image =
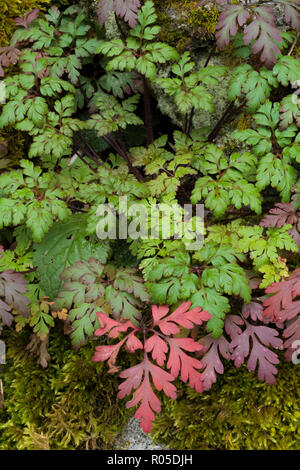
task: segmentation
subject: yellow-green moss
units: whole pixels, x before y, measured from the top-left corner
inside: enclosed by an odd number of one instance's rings
[[[51,0],[1,0],[0,5],[0,47],[8,44],[16,26],[14,20],[17,17],[23,16],[26,12],[34,8],[43,7],[51,2]]]
[[[174,0],[155,0],[158,18],[158,22],[161,26],[160,39],[175,47],[180,51],[186,49],[189,45],[191,41],[195,37],[201,40],[212,39],[215,31],[215,26],[218,20],[218,11],[212,5],[208,8],[200,8],[197,1],[189,0],[182,1]]]
[[[198,394],[186,386],[180,387],[179,397],[177,401],[165,399],[162,413],[158,416],[154,424],[153,435],[172,449],[190,450],[194,449],[247,450],[300,449],[300,367],[289,363],[281,362],[276,383],[273,387],[259,381],[253,373],[249,372],[245,366],[239,369],[229,366],[223,376],[219,376],[217,383],[213,385],[211,391]]]
[[[130,417],[124,401],[117,398],[118,386],[118,378],[108,374],[106,365],[102,363],[95,363],[91,361],[95,346],[93,341],[76,352],[72,349],[69,338],[65,337],[60,328],[56,328],[50,339],[49,353],[52,359],[45,370],[37,364],[37,359],[25,350],[29,339],[26,331],[17,334],[7,331],[6,337],[8,362],[1,375],[4,383],[5,402],[4,407],[0,412],[0,450],[13,449],[35,450],[90,449],[110,449],[114,447],[114,441]]]

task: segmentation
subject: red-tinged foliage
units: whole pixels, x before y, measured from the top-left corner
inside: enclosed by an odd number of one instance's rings
[[[223,334],[220,338],[214,339],[210,334],[201,339],[201,344],[203,347],[203,351],[204,355],[201,360],[204,370],[201,372],[204,390],[209,390],[214,383],[216,383],[216,373],[220,374],[224,374],[224,367],[222,362],[220,358],[220,354],[224,359],[230,359],[229,342]]]
[[[254,9],[255,17],[251,23],[245,27],[244,34],[244,44],[249,45],[253,40],[255,41],[252,47],[252,49],[255,54],[261,53],[260,60],[270,67],[276,63],[276,55],[280,53],[280,48],[274,41],[281,44],[282,40],[280,31],[275,24],[275,18],[272,12],[272,9],[268,7],[258,7]]]
[[[189,310],[191,302],[184,302],[171,314],[167,318],[166,316],[169,310],[169,307],[163,306],[158,307],[153,305],[152,310],[154,322],[154,326],[158,326],[160,328],[161,332],[167,335],[179,333],[180,329],[177,325],[189,329],[193,328],[194,324],[201,325],[203,321],[207,321],[211,318],[211,314],[206,311],[202,311],[199,307]]]
[[[202,365],[200,361],[187,355],[182,349],[191,352],[200,351],[203,347],[190,338],[168,338],[167,341],[169,345],[170,349],[169,359],[167,364],[167,368],[170,369],[171,375],[175,377],[180,376],[184,383],[188,382],[190,386],[200,393],[203,391],[202,378],[198,370],[202,368]]]
[[[277,56],[280,52],[279,44],[283,43],[280,29],[276,26],[276,19],[270,6],[258,5],[253,2],[236,2],[224,0],[215,0],[215,3],[221,6],[221,13],[216,28],[217,32],[216,35],[218,48],[223,49],[237,33],[242,32],[243,36],[243,41],[246,46],[250,45],[254,54],[260,54],[260,59],[267,67],[271,68],[277,62]],[[284,9],[286,22],[291,24],[293,28],[298,32],[300,31],[300,21],[299,16],[300,6],[298,0],[278,0],[274,3],[280,3]],[[205,2],[199,2],[199,6],[205,4]]]
[[[241,5],[227,5],[224,10],[220,15],[216,28],[218,31],[216,34],[218,48],[222,49],[229,44],[231,36],[235,36],[238,32],[238,28],[244,25],[250,17],[250,13]]]
[[[3,67],[7,67],[11,65],[16,65],[19,59],[21,52],[20,50],[14,47],[10,46],[6,46],[4,47],[0,47],[0,77],[4,77],[4,72]]]
[[[221,357],[225,359],[234,361],[234,365],[239,368],[245,361],[248,357],[247,366],[250,371],[255,371],[257,368],[257,373],[259,380],[264,380],[270,385],[274,384],[277,371],[275,365],[279,363],[278,355],[269,348],[282,349],[283,343],[279,336],[277,329],[263,325],[253,325],[250,321],[256,322],[260,320],[264,321],[262,314],[263,306],[258,302],[252,302],[243,306],[241,316],[235,315],[227,315],[225,323],[225,333],[219,338],[215,339],[208,335],[200,340],[203,347],[201,361],[205,369],[201,372],[204,390],[209,390],[216,381],[216,374],[224,374],[224,368]]]
[[[296,212],[293,207],[292,203],[276,203],[274,208],[270,209],[269,214],[267,215],[261,220],[260,225],[264,227],[282,227],[286,224],[295,225],[298,221],[300,216],[300,212]]]
[[[135,419],[141,419],[140,425],[144,432],[149,433],[152,427],[152,423],[155,418],[153,411],[159,413],[161,410],[161,403],[153,391],[150,380],[150,373],[151,375],[154,387],[159,391],[163,390],[166,395],[171,398],[176,399],[176,387],[170,382],[174,381],[175,377],[149,361],[147,354],[145,353],[143,362],[120,373],[120,377],[126,379],[119,387],[119,392],[118,397],[123,398],[131,393],[132,390],[136,390],[133,395],[133,398],[126,405],[127,409],[133,407],[141,403],[135,414]]]
[[[260,225],[264,227],[282,227],[286,224],[289,224],[293,226],[289,233],[293,237],[299,248],[300,253],[300,234],[298,230],[298,226],[300,219],[300,212],[295,210],[291,203],[276,203],[274,208],[270,210],[268,215],[267,215],[261,220]]]
[[[291,361],[292,359],[293,354],[298,347],[299,347],[300,337],[300,316],[298,316],[298,317],[289,322],[289,324],[283,333],[283,337],[287,340],[284,343],[284,348],[286,349],[285,354],[285,358],[287,361]]]
[[[274,295],[264,300],[263,304],[265,308],[263,312],[264,318],[269,319],[274,322],[285,322],[285,328],[282,335],[285,340],[284,344],[285,352],[285,357],[287,361],[291,361],[294,351],[297,346],[296,342],[300,340],[300,300],[296,298],[300,297],[300,267],[293,272],[293,273],[288,280],[278,283],[274,283],[270,286],[266,288],[266,293]]]
[[[12,309],[16,310],[20,314],[27,318],[29,312],[28,306],[30,302],[28,298],[24,295],[27,291],[25,279],[21,273],[17,273],[12,270],[7,270],[0,273],[0,321],[5,325],[10,326],[13,320]],[[4,248],[0,245],[0,258]]]
[[[300,9],[300,5],[299,0],[280,0],[280,3],[284,6],[285,12],[285,18],[287,22],[291,24],[292,28],[296,30],[299,34],[300,30],[300,14],[299,16]]]
[[[109,338],[117,338],[121,332],[126,332],[130,328],[137,329],[130,320],[124,321],[126,322],[121,323],[109,317],[103,312],[98,312],[97,315],[98,321],[101,328],[97,329],[95,332],[95,336],[102,336],[107,333]]]
[[[109,373],[119,372],[119,367],[115,365],[118,354],[123,344],[128,352],[132,353],[139,349],[144,349],[144,358],[141,363],[120,373],[120,377],[126,379],[119,387],[119,397],[123,398],[135,389],[132,400],[127,403],[126,407],[132,407],[141,404],[135,414],[136,419],[141,418],[141,427],[145,432],[149,432],[155,417],[153,412],[159,412],[161,408],[160,401],[153,391],[150,378],[151,375],[153,387],[159,391],[163,390],[168,397],[176,398],[176,386],[170,383],[180,376],[182,381],[187,383],[198,392],[202,392],[203,388],[200,370],[204,367],[199,360],[186,353],[199,352],[203,347],[191,338],[181,338],[170,336],[180,332],[180,327],[191,330],[196,325],[200,325],[211,318],[211,314],[198,308],[190,309],[191,302],[185,302],[169,315],[169,306],[152,306],[152,313],[153,322],[149,328],[137,328],[128,320],[121,322],[115,321],[102,312],[97,313],[98,320],[101,328],[96,330],[96,336],[102,336],[107,334],[109,338],[116,338],[121,334],[125,333],[125,337],[116,344],[97,346],[93,357],[93,361],[103,361],[108,360]],[[152,359],[157,365],[150,361],[147,353],[151,353]],[[161,369],[165,365],[170,372]],[[141,334],[143,342],[136,335]],[[129,329],[133,330],[128,333]]]
[[[27,29],[29,29],[29,27],[32,21],[34,21],[39,15],[40,10],[41,9],[37,8],[35,9],[34,9],[25,13],[25,14],[22,18],[20,17],[16,18],[15,21],[16,25],[21,26],[22,26]]]
[[[274,365],[279,363],[279,359],[276,353],[267,348],[270,346],[277,349],[282,349],[282,340],[278,337],[279,333],[276,329],[265,326],[255,326],[246,321],[244,323],[246,328],[242,333],[234,338],[230,345],[230,349],[232,352],[231,359],[233,360],[236,367],[240,367],[245,361],[248,356],[247,366],[250,371],[254,371],[258,366],[258,376],[259,380],[264,380],[270,385],[274,384],[276,378],[275,377],[278,371]]]
[[[297,268],[288,280],[282,282],[274,283],[265,290],[267,294],[275,294],[264,300],[263,304],[265,308],[263,315],[266,318],[274,322],[281,322],[293,319],[295,317],[300,314],[300,300],[295,300],[300,294],[300,268]]]
[[[244,304],[242,308],[242,314],[245,319],[251,318],[251,320],[256,321],[258,320],[263,322],[264,321],[263,316],[263,306],[258,302],[251,302],[248,304]]]
[[[113,12],[118,16],[122,18],[126,22],[130,25],[130,27],[134,28],[136,23],[137,17],[137,12],[141,5],[140,0],[100,0],[97,8],[99,24],[102,25],[106,22],[110,14]]]

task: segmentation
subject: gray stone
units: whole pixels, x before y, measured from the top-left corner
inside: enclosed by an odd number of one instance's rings
[[[164,450],[165,448],[154,442],[149,435],[143,432],[139,425],[139,421],[133,418],[131,418],[122,434],[117,443],[118,450]]]

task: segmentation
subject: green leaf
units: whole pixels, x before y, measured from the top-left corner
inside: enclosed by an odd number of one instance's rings
[[[80,214],[74,214],[65,222],[57,222],[43,239],[41,243],[34,245],[34,254],[33,261],[35,266],[37,266],[37,273],[40,285],[45,294],[51,298],[55,298],[62,286],[62,282],[60,278],[61,272],[69,266],[74,264],[78,261],[88,261],[90,257],[95,257],[102,263],[106,264],[110,249],[109,245],[101,241],[96,241],[86,236],[86,232],[87,216]]]
[[[219,293],[214,289],[207,288],[203,287],[203,288],[194,294],[190,299],[192,303],[191,308],[200,307],[205,310],[212,314],[212,318],[208,322],[206,328],[208,332],[211,332],[213,337],[216,338],[220,337],[222,335],[224,326],[224,319],[226,315],[230,310],[228,298],[224,296]]]

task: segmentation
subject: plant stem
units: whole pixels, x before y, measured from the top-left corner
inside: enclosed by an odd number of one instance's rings
[[[151,100],[149,87],[147,79],[143,74],[142,78],[143,82],[144,94],[144,108],[145,122],[147,137],[147,144],[148,146],[153,143],[153,126],[152,122],[151,105]]]
[[[228,106],[225,110],[223,114],[213,129],[208,136],[207,141],[212,142],[217,136],[225,122],[229,121],[233,114],[237,113],[242,109],[246,102],[246,100],[245,99],[239,107],[234,107],[234,102],[230,102]]]
[[[88,149],[90,153],[91,157],[95,162],[96,163],[101,166],[104,166],[104,164],[102,160],[101,155],[97,154],[97,152],[96,152],[85,138],[81,132],[79,132],[80,137],[82,140],[84,144]]]
[[[78,147],[78,151],[77,149],[76,153],[78,156],[90,169],[92,171],[95,173],[97,173],[97,170],[91,166],[91,164],[86,160],[85,159],[83,155],[81,155],[85,153],[85,151],[79,142],[75,140],[75,145]],[[81,153],[82,151],[82,154]]]
[[[208,65],[213,54],[216,49],[216,44],[214,44],[214,45],[211,49],[204,65],[203,68],[206,68]]]
[[[131,158],[130,157],[126,149],[122,148],[123,144],[119,145],[121,144],[115,139],[111,136],[107,135],[102,138],[121,156],[125,159],[127,163],[131,173],[134,175],[139,182],[143,182],[143,178],[139,171],[132,164]]]
[[[189,121],[189,115],[187,112],[185,115],[184,129],[184,133],[186,134],[188,133]],[[191,113],[193,110],[192,108]]]
[[[192,125],[192,123],[195,109],[194,106],[191,110],[188,122],[187,131],[187,132],[185,133],[190,134]]]
[[[297,35],[293,42],[293,43],[288,53],[289,57],[291,55],[296,45],[298,39],[298,35]]]

